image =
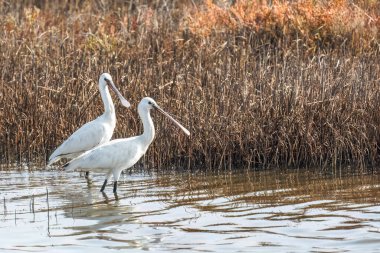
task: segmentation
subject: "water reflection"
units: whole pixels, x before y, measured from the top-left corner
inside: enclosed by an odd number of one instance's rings
[[[0,181],[0,251],[68,251],[89,250],[103,253],[104,248],[116,250],[124,249],[165,251],[253,252],[255,249],[261,252],[289,252],[322,251],[333,252],[365,250],[375,252],[380,250],[379,238],[380,224],[379,192],[380,180],[379,175],[373,173],[363,174],[350,173],[337,175],[318,172],[272,170],[259,172],[251,171],[208,173],[167,173],[151,175],[140,173],[125,175],[119,187],[119,195],[113,196],[112,189],[103,194],[98,191],[103,179],[103,175],[95,175],[88,181],[77,173],[69,173],[54,171],[19,171],[1,172]]]

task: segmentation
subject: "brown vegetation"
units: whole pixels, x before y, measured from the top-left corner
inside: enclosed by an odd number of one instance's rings
[[[276,41],[290,41],[299,40],[298,45],[312,52],[320,48],[349,47],[354,50],[362,50],[368,48],[378,47],[379,37],[378,31],[380,28],[380,4],[376,1],[357,1],[355,2],[343,0],[325,1],[269,1],[273,4],[264,4],[265,1],[250,1],[246,0],[238,1],[233,5],[228,8],[223,8],[208,0],[205,5],[204,10],[196,12],[193,16],[189,18],[188,27],[193,33],[202,36],[209,36],[212,32],[231,31],[246,29],[261,36],[264,34],[266,39],[270,38]]]
[[[1,18],[0,45],[0,158],[3,162],[24,161],[41,162],[70,134],[81,125],[101,114],[103,109],[96,85],[101,72],[110,72],[124,96],[134,104],[131,110],[122,108],[115,99],[118,121],[114,138],[137,135],[142,129],[135,108],[143,96],[151,96],[163,107],[176,116],[192,133],[190,140],[175,129],[171,124],[154,113],[157,137],[143,162],[149,167],[166,168],[170,165],[179,168],[205,168],[216,169],[240,166],[283,166],[378,165],[380,136],[380,73],[379,50],[380,4],[376,1],[275,1],[271,4],[258,1],[214,2],[182,1],[113,1],[109,4],[102,1],[37,1],[1,2],[0,7]]]

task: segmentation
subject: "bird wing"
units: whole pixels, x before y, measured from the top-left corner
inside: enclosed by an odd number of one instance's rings
[[[145,151],[140,144],[140,139],[137,137],[132,137],[127,139],[118,139],[110,141],[84,153],[78,157],[74,159],[65,166],[65,170],[74,170],[79,169],[89,171],[96,171],[103,172],[110,169],[124,168],[128,168],[135,164],[141,157],[145,152]]]
[[[66,140],[53,152],[49,159],[49,163],[59,156],[68,156],[84,152],[93,148],[107,141],[111,138],[111,135],[107,136],[107,128],[105,124],[103,124],[99,117],[96,119],[87,123],[77,130]]]

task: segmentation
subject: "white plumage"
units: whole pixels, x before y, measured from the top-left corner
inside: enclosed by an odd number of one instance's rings
[[[152,98],[147,97],[142,99],[138,106],[138,112],[143,124],[144,131],[141,135],[123,139],[119,139],[113,140],[84,153],[64,166],[66,171],[75,170],[107,173],[104,183],[101,189],[103,191],[112,174],[114,178],[114,193],[116,193],[117,187],[117,182],[120,176],[122,170],[128,169],[132,166],[144,155],[155,136],[155,128],[150,113],[150,109],[156,109],[170,119],[188,135],[190,134],[188,130],[175,120],[168,114],[162,110]]]
[[[116,123],[116,118],[114,105],[108,88],[109,87],[115,92],[125,107],[129,107],[130,105],[128,101],[122,96],[115,86],[110,75],[107,73],[103,73],[99,79],[99,89],[104,104],[105,112],[93,121],[87,123],[77,130],[54,151],[49,158],[48,165],[49,166],[63,158],[73,159],[84,152],[107,142],[111,139]]]

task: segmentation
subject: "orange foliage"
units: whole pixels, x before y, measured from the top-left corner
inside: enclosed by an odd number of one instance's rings
[[[379,8],[372,8],[376,5],[380,5],[376,1],[372,2],[366,2],[368,10],[366,10],[351,1],[344,0],[322,1],[314,1],[310,0],[302,1],[273,1],[272,5],[267,4],[266,1],[236,0],[235,4],[228,7],[221,7],[210,0],[206,0],[202,8],[194,11],[188,19],[187,24],[190,31],[195,35],[204,37],[208,36],[212,33],[217,33],[227,31],[237,31],[243,29],[249,29],[259,33],[261,32],[285,36],[291,36],[297,34],[298,37],[305,38],[310,44],[329,41],[334,37],[340,37],[352,40],[354,42],[364,41],[369,43],[375,39],[379,40],[378,29],[380,22]]]

